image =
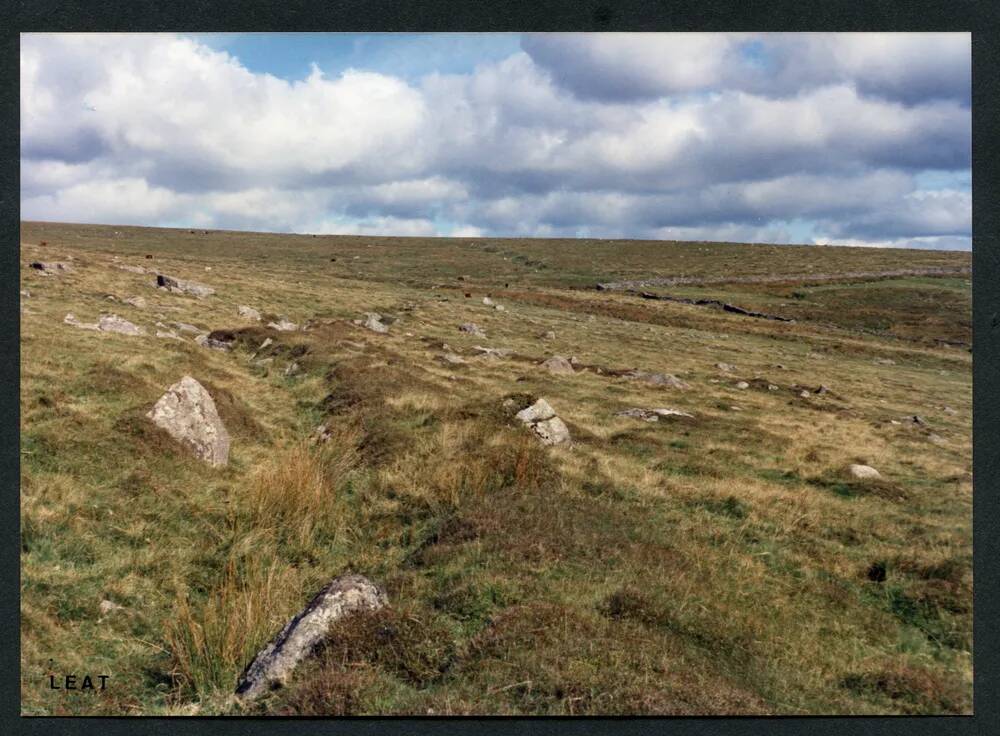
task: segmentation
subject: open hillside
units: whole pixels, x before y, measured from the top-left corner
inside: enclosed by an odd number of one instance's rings
[[[969,714],[972,693],[971,254],[855,248],[626,241],[384,238],[298,235],[23,222],[21,232],[21,693],[23,714]],[[320,655],[301,665],[287,686],[251,703],[232,697],[242,668],[328,581],[346,572],[361,573],[385,588],[389,606],[336,622]],[[145,416],[166,390],[186,374],[208,389],[232,440],[227,466],[203,463]],[[542,397],[566,424],[572,441],[548,447],[513,415]],[[104,691],[51,691],[48,674],[109,674]],[[203,297],[156,288],[157,273],[208,285],[215,291]],[[86,329],[111,313],[139,327],[141,335]],[[846,471],[853,464],[873,466],[881,477],[861,480]],[[389,330],[378,333],[362,324],[370,312]]]

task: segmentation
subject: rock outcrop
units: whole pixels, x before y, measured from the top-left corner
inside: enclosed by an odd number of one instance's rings
[[[189,448],[194,454],[214,467],[227,466],[230,446],[230,437],[216,409],[215,403],[206,389],[195,378],[185,375],[166,392],[146,415],[150,419],[179,442]]]
[[[693,418],[692,414],[675,409],[665,408],[648,409],[638,408],[631,408],[616,413],[616,416],[622,416],[635,418],[650,422],[658,422],[661,417],[678,416],[682,417]]]
[[[389,332],[389,327],[381,321],[383,317],[378,313],[365,313],[365,318],[362,324],[363,327],[377,333],[384,334]]]
[[[330,626],[334,621],[358,612],[380,609],[387,604],[386,595],[380,588],[361,575],[348,574],[335,578],[316,595],[301,612],[291,619],[272,640],[256,655],[240,676],[235,693],[242,699],[255,699],[287,683],[295,668],[314,653],[326,637]]]

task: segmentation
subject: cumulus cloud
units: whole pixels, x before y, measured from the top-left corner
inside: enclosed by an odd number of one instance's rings
[[[914,247],[970,247],[971,205],[968,187],[927,189],[919,185],[930,177],[959,182],[970,166],[969,34],[544,34],[523,36],[521,51],[463,74],[430,74],[415,82],[358,68],[330,74],[315,66],[305,78],[292,80],[250,71],[233,55],[180,35],[25,35],[21,45],[21,201],[23,218],[322,232],[415,235],[568,235],[801,242],[806,231],[815,242],[910,243]]]

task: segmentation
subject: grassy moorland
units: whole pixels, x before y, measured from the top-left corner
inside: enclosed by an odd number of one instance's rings
[[[26,714],[638,714],[967,713],[971,711],[971,422],[970,287],[967,275],[661,286],[656,293],[719,300],[796,319],[782,323],[592,287],[598,282],[659,277],[767,276],[968,266],[970,254],[870,249],[632,242],[369,238],[22,223],[21,382],[22,712]],[[249,707],[231,699],[236,677],[253,654],[329,579],[350,569],[384,585],[391,607],[337,624],[322,655],[299,670],[290,686]],[[158,397],[185,373],[208,388],[233,439],[229,466],[216,470],[194,459],[143,417]],[[545,449],[503,409],[508,396],[518,405],[544,396],[570,426],[572,446]],[[238,347],[229,353],[153,336],[157,321],[235,331]],[[158,291],[152,277],[115,268],[125,263],[210,284],[217,293],[204,299]],[[145,337],[93,332],[62,324],[67,311],[88,323],[111,311],[147,329]],[[67,692],[48,689],[48,673],[110,674],[104,692]],[[281,333],[237,317],[240,303],[309,327]],[[632,368],[676,374],[687,390],[653,386],[619,375]],[[679,409],[694,415],[651,423],[615,415],[630,407]],[[556,354],[579,360],[575,375],[549,375],[537,363]],[[878,482],[851,481],[842,470],[856,461],[879,468]],[[392,322],[385,336],[351,324],[369,310]],[[33,260],[67,261],[73,270],[48,277],[28,267]],[[476,345],[511,350],[500,360],[477,355]],[[309,440],[322,422],[333,435],[324,445]],[[472,321],[487,337],[461,334],[458,324]],[[481,303],[488,293],[505,311]],[[142,309],[122,302],[144,296]],[[101,613],[102,600],[122,607]]]

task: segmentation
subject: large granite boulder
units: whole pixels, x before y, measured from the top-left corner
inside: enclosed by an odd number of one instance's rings
[[[244,699],[254,699],[284,685],[300,662],[315,653],[326,637],[330,626],[334,621],[357,612],[380,609],[387,604],[386,595],[380,588],[361,575],[347,574],[334,579],[311,600],[302,611],[290,620],[281,630],[253,659],[240,676],[236,689],[236,695]]]
[[[146,416],[178,441],[190,449],[200,458],[214,467],[227,466],[230,446],[230,437],[216,409],[213,399],[205,388],[195,379],[186,375],[167,390]]]
[[[531,428],[545,445],[555,445],[570,442],[570,433],[563,420],[558,417],[553,409],[545,400],[540,398],[533,404],[523,409],[516,414],[516,418]]]

